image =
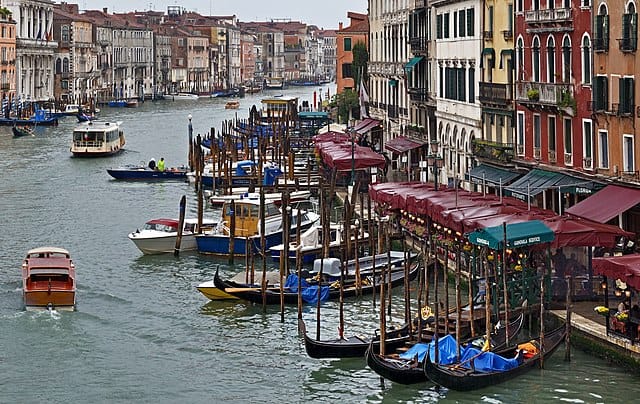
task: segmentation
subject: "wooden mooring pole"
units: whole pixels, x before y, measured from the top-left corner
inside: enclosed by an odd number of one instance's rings
[[[572,276],[567,276],[566,279],[567,284],[566,305],[566,326],[565,349],[565,361],[571,361],[571,339],[570,341],[571,333],[571,321],[572,309],[573,281]]]

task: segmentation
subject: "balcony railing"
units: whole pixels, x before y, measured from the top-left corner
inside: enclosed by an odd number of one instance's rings
[[[502,33],[504,37],[505,40],[509,40],[513,38],[513,31],[511,30],[503,30]]]
[[[533,150],[533,156],[535,160],[540,160],[541,158],[541,148],[539,147],[534,147]]]
[[[412,87],[411,86],[408,90],[409,96],[410,96],[410,100],[413,101],[423,102],[428,100],[428,92],[426,88]]]
[[[479,85],[479,98],[480,102],[500,104],[508,104],[512,100],[512,96],[511,85],[507,84],[496,83],[480,82]]]
[[[518,82],[516,86],[516,99],[521,102],[531,104],[538,104],[558,106],[558,105],[563,99],[563,95],[568,91],[571,96],[573,96],[573,84],[557,83],[520,82]]]
[[[425,127],[413,126],[407,126],[406,131],[408,136],[415,138],[426,138],[427,136],[427,130]]]
[[[0,90],[3,91],[9,91],[10,89],[10,84],[8,83],[4,83],[0,84]]]
[[[471,146],[472,154],[476,157],[491,160],[495,160],[506,163],[510,162],[514,156],[514,145],[510,143],[499,143],[486,140],[473,139]]]
[[[483,33],[483,37],[486,39],[492,39],[493,37],[493,31],[484,31]]]
[[[595,37],[597,38],[593,38],[593,49],[595,52],[599,52],[608,51],[609,47],[609,38],[607,37],[599,38]]]
[[[414,0],[414,9],[419,9],[428,7],[427,6],[427,0]]]
[[[545,24],[572,21],[572,10],[569,8],[560,8],[558,9],[549,9],[531,10],[525,11],[525,22],[531,24]]]
[[[568,166],[572,166],[573,164],[573,162],[572,153],[566,153],[565,151],[564,156],[564,164]]]
[[[634,38],[625,37],[627,38],[621,38],[617,39],[619,44],[619,49],[624,52],[633,52],[637,50],[637,40]]]
[[[591,157],[587,157],[583,158],[583,168],[586,169],[590,170],[593,169],[593,161]]]
[[[548,157],[549,163],[555,163],[557,162],[556,151],[554,150],[549,150],[548,153]]]
[[[417,52],[426,51],[427,47],[428,41],[426,37],[411,37],[409,41],[412,53],[413,52]]]
[[[523,156],[524,154],[524,145],[520,144],[518,144],[516,148],[517,150],[517,155],[519,156]]]

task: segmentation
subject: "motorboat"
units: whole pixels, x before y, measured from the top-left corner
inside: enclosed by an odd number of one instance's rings
[[[79,157],[98,157],[114,155],[120,152],[125,144],[125,139],[124,132],[120,129],[121,122],[105,122],[89,121],[80,124],[73,130],[73,140],[70,150],[73,155]]]
[[[28,310],[49,309],[73,311],[76,305],[76,275],[75,266],[67,250],[59,247],[39,247],[28,251],[22,265],[23,295],[25,308]]]
[[[219,207],[231,200],[236,200],[236,201],[248,198],[259,198],[259,193],[254,192],[250,193],[245,191],[244,192],[227,195],[214,195],[208,198],[210,203],[213,207]],[[311,191],[293,191],[289,193],[289,202],[292,203],[308,200],[311,195]],[[280,206],[282,201],[282,192],[274,192],[272,193],[265,193],[265,200],[271,200],[275,202],[277,206]]]
[[[175,94],[171,94],[167,96],[170,99],[174,101],[181,100],[197,100],[199,99],[199,95],[191,93],[177,93]]]
[[[121,99],[117,99],[119,100],[113,100],[109,101],[107,105],[110,107],[120,108],[128,106],[127,105],[127,100]]]
[[[118,180],[131,180],[150,181],[173,180],[186,181],[188,169],[184,166],[178,167],[174,167],[161,171],[156,169],[152,169],[145,165],[127,165],[120,167],[107,169],[107,173],[112,177]]]
[[[238,101],[228,101],[225,105],[225,109],[238,109],[240,106],[240,102]]]
[[[232,253],[236,255],[243,255],[257,253],[263,246],[265,250],[283,242],[282,213],[274,201],[266,201],[264,208],[264,217],[261,217],[260,198],[251,197],[240,200],[233,200],[225,202],[222,207],[222,218],[216,227],[209,232],[205,232],[196,236],[197,248],[200,253],[226,256]],[[319,215],[315,212],[298,209],[290,209],[291,218],[290,222],[293,232],[297,227],[297,222],[300,221],[300,228],[304,231],[319,220]],[[264,235],[261,234],[261,229],[264,225]]]
[[[296,260],[299,256],[303,263],[311,263],[322,253],[323,243],[322,244],[324,226],[317,224],[308,229],[300,235],[300,242],[294,241],[290,242],[288,251],[289,253],[289,259]],[[346,239],[344,232],[344,226],[336,223],[329,223],[329,241],[328,246],[330,255],[332,255],[345,245]],[[279,261],[285,246],[283,243],[270,248],[270,252],[272,257],[275,261]],[[359,243],[364,243],[368,241],[370,235],[366,232],[358,232],[357,238],[351,235],[352,242],[357,239]],[[355,226],[351,226],[352,233],[357,231]],[[292,235],[293,240],[296,235]]]
[[[151,220],[145,223],[144,227],[133,232],[128,235],[129,238],[145,255],[168,253],[174,252],[178,233],[179,223],[178,219],[159,218]],[[197,249],[195,236],[198,232],[198,219],[186,218],[184,222],[181,242],[180,251],[192,251]],[[202,227],[203,230],[213,227],[216,223],[211,220],[203,220]]]

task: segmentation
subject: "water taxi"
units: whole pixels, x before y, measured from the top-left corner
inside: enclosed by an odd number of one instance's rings
[[[238,101],[228,101],[225,105],[225,109],[238,109],[240,106],[240,102]]]
[[[54,247],[40,247],[28,251],[22,265],[23,295],[26,310],[51,309],[73,311],[76,305],[76,279],[75,266],[68,251],[62,248]]]
[[[73,140],[70,151],[74,156],[81,157],[97,157],[113,155],[121,151],[125,143],[125,138],[124,133],[120,128],[121,122],[88,121],[81,124],[74,129],[73,134]]]
[[[176,241],[178,235],[179,221],[175,219],[158,218],[146,222],[143,228],[129,234],[128,237],[142,253],[148,255],[174,252]],[[191,251],[196,250],[195,234],[199,233],[198,226],[198,219],[187,219],[184,220],[180,251]],[[216,223],[209,220],[203,220],[202,228],[211,229]]]

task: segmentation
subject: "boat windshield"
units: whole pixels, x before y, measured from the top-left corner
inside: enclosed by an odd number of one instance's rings
[[[73,140],[76,141],[88,141],[92,142],[99,141],[103,141],[104,139],[104,133],[102,132],[75,131],[74,131],[73,134]]]
[[[144,230],[151,230],[170,233],[173,232],[177,232],[177,228],[175,227],[159,223],[146,223],[144,226]]]

